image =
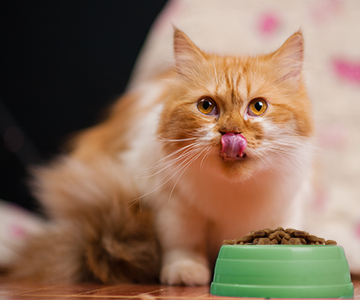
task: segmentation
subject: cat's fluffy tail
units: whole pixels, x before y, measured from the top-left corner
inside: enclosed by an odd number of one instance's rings
[[[28,279],[40,282],[58,282],[71,283],[85,281],[97,281],[105,283],[141,282],[142,283],[157,282],[159,275],[159,268],[160,264],[158,244],[151,225],[151,214],[147,211],[140,211],[138,207],[134,207],[130,210],[125,208],[120,202],[89,216],[80,216],[81,227],[75,227],[69,224],[48,224],[42,233],[31,237],[23,249],[21,249],[19,258],[7,271],[10,278],[19,279]]]
[[[119,175],[121,168],[114,163],[103,159],[85,163],[66,157],[54,162],[51,167],[39,168],[36,172],[36,182],[39,198],[51,219],[42,232],[29,238],[24,248],[20,250],[20,257],[8,270],[9,276],[16,279],[28,279],[45,282],[75,282],[93,280],[105,283],[120,283],[124,282],[145,283],[155,282],[159,279],[160,259],[160,252],[153,224],[151,211],[141,208],[138,201],[133,205],[128,205],[134,196],[133,192],[129,192],[130,188],[120,183],[127,178]],[[118,181],[114,182],[114,168],[116,168]]]

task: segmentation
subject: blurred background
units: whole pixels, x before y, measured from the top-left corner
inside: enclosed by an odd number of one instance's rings
[[[94,124],[104,109],[123,93],[127,83],[136,58],[152,23],[165,4],[166,0],[135,0],[129,1],[107,0],[87,1],[83,0],[47,1],[22,1],[2,0],[0,6],[0,199],[11,201],[31,210],[36,210],[36,203],[26,187],[27,166],[46,161],[60,151],[62,145],[71,133]]]
[[[312,194],[307,200],[304,229],[318,236],[335,240],[346,249],[346,254],[353,273],[360,274],[360,131],[360,0],[354,0],[176,0],[134,0],[130,1],[110,0],[15,1],[1,0],[0,8],[0,199],[11,201],[36,212],[37,207],[25,184],[27,176],[26,170],[29,165],[47,161],[56,154],[72,132],[85,128],[95,123],[110,104],[124,92],[126,86],[131,88],[150,78],[156,73],[173,65],[172,50],[173,25],[184,31],[202,50],[231,55],[266,53],[274,51],[292,34],[301,28],[305,41],[305,59],[304,66],[305,80],[313,106],[317,135]],[[0,222],[8,213],[3,207],[0,211]]]

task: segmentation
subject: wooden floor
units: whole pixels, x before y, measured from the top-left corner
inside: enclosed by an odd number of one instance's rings
[[[92,284],[62,285],[46,285],[32,284],[21,282],[9,282],[0,279],[0,300],[33,300],[38,299],[42,300],[53,299],[57,300],[64,299],[79,299],[83,300],[90,299],[96,300],[109,299],[139,299],[141,300],[162,299],[230,299],[226,297],[211,296],[209,293],[209,287],[172,287],[156,285],[118,285],[108,286]],[[360,279],[353,280],[355,291],[354,299],[360,299]]]

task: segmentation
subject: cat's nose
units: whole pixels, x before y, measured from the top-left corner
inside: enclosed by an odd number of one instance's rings
[[[243,133],[238,129],[239,128],[235,126],[233,127],[225,127],[225,126],[221,128],[220,133],[223,135],[229,133],[239,134]]]

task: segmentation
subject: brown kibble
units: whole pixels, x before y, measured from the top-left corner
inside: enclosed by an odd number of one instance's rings
[[[325,243],[325,239],[317,237],[313,235],[310,235],[306,237],[307,241],[317,243],[315,242],[319,242],[321,244]]]
[[[271,245],[270,239],[268,238],[260,238],[258,242],[258,245]]]
[[[337,245],[337,242],[333,240],[326,240],[325,243],[325,245]]]
[[[267,234],[263,231],[261,230],[257,231],[256,230],[253,234],[253,237],[263,237]]]
[[[314,242],[315,243],[318,239],[319,238],[313,235],[309,235],[308,237],[307,235],[307,240],[310,242]]]
[[[275,233],[279,235],[281,238],[286,237],[286,239],[290,240],[289,239],[291,238],[290,234],[289,234],[284,231],[275,231]]]
[[[298,230],[296,230],[291,228],[288,228],[284,231],[290,235],[293,235],[294,232]]]
[[[245,236],[235,239],[235,244],[239,244],[241,242],[247,243],[252,241],[253,239],[254,238],[250,235],[245,235]]]
[[[222,244],[225,245],[234,245],[235,243],[235,241],[233,240],[224,240]]]
[[[258,244],[260,238],[257,238],[253,240],[252,244]]]
[[[282,227],[279,227],[274,230],[267,228],[263,230],[255,230],[250,232],[250,234],[244,236],[233,240],[224,240],[223,245],[231,245],[235,244],[240,245],[273,245],[277,244],[302,245],[337,245],[336,241],[330,240],[325,241],[325,239],[312,235],[305,231],[297,230],[288,227],[285,231]]]
[[[274,232],[275,231],[269,228],[267,228],[263,230],[267,236],[268,236]]]
[[[300,239],[301,243],[304,245],[308,244],[307,243],[307,241],[305,239],[301,238]]]
[[[309,234],[308,232],[304,231],[297,231],[299,230],[296,231],[292,234],[296,237],[302,238],[306,238]]]
[[[275,233],[279,235],[281,238],[285,236],[286,233],[283,231],[275,231]]]
[[[300,238],[291,238],[289,241],[289,245],[302,245]]]
[[[275,239],[279,242],[281,241],[281,238],[277,232],[279,231],[275,232],[269,235],[269,238],[270,240]]]
[[[281,240],[281,244],[289,244],[289,239],[288,241],[285,237]]]
[[[283,238],[287,238],[286,239],[290,240],[291,236],[290,234],[286,233],[285,233],[283,237]]]

